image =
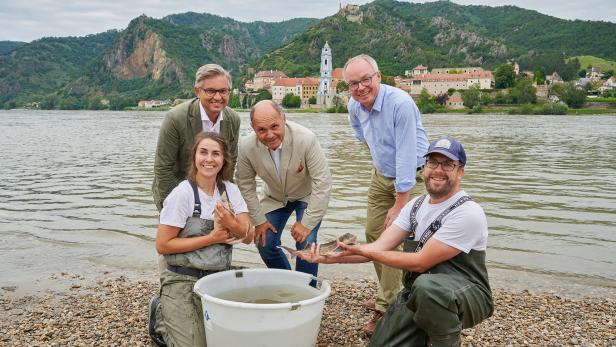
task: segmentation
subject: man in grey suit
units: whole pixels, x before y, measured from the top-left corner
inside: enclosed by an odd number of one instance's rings
[[[196,97],[175,107],[169,111],[161,125],[156,152],[154,168],[154,178],[152,189],[154,201],[160,212],[165,198],[179,183],[185,179],[191,149],[195,138],[199,133],[211,131],[221,134],[227,141],[229,146],[233,169],[236,163],[240,123],[240,119],[236,112],[227,106],[231,89],[231,77],[227,71],[217,64],[207,64],[200,67],[196,73],[194,89]]]
[[[295,212],[296,220],[290,231],[296,243],[296,249],[301,250],[308,244],[316,242],[317,234],[322,219],[326,211],[331,191],[331,177],[326,158],[314,133],[302,126],[287,120],[279,106],[271,100],[265,100],[258,103],[252,108],[250,116],[253,133],[242,139],[240,143],[236,175],[236,182],[248,206],[250,216],[255,227],[255,243],[265,264],[270,268],[291,269],[288,259],[277,246],[281,245],[281,234],[291,214]],[[297,257],[296,270],[317,276],[318,264],[312,264]],[[263,190],[262,199],[258,198],[256,188],[256,175],[263,181]]]

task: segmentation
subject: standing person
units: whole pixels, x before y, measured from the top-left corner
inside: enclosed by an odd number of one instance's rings
[[[253,106],[250,115],[251,123],[254,133],[243,138],[240,145],[236,175],[236,182],[247,203],[251,219],[255,226],[254,240],[261,256],[268,268],[291,269],[289,262],[283,251],[279,249],[281,234],[291,214],[295,212],[296,220],[290,230],[292,236],[296,242],[296,249],[301,250],[307,244],[316,242],[319,227],[328,205],[331,189],[331,178],[326,158],[314,133],[302,126],[287,120],[280,107],[271,100],[264,100]],[[296,262],[296,270],[317,276],[318,264],[312,264],[298,258]],[[256,183],[257,175],[263,182],[263,194],[261,199],[257,198]]]
[[[212,131],[221,134],[227,141],[229,145],[232,174],[236,163],[239,135],[240,119],[236,112],[227,106],[231,89],[231,77],[227,71],[217,64],[208,64],[200,67],[196,73],[194,91],[196,97],[173,108],[168,112],[160,128],[154,166],[154,178],[152,186],[153,198],[158,210],[162,209],[163,202],[167,196],[180,182],[186,178],[186,170],[189,165],[189,154],[195,138],[199,133]]]
[[[230,182],[231,174],[231,162],[227,143],[221,135],[211,132],[198,134],[190,154],[190,166],[187,180],[182,181],[165,199],[160,216],[160,222],[156,238],[156,248],[159,253],[164,255],[168,268],[160,274],[161,283],[160,296],[155,296],[149,303],[149,333],[155,343],[160,346],[205,346],[206,342],[201,302],[200,297],[193,292],[194,285],[199,278],[230,268],[232,247],[229,243],[235,239],[242,239],[244,243],[251,243],[253,236],[246,205],[236,185]],[[219,200],[224,199],[225,193],[235,214],[228,211]],[[214,218],[219,223],[219,227],[214,228]]]
[[[406,204],[395,221],[375,242],[359,246],[350,246],[339,243],[342,253],[320,255],[316,246],[311,254],[301,256],[308,260],[325,263],[344,262],[353,263],[369,261],[377,262],[404,270],[403,288],[378,323],[370,341],[370,346],[422,346],[445,347],[460,346],[460,330],[472,327],[493,314],[493,301],[485,261],[488,233],[487,221],[483,209],[461,189],[461,181],[465,173],[466,155],[463,146],[452,138],[441,138],[429,146],[423,177],[428,194],[416,198]],[[395,249],[404,242],[404,253]]]
[[[374,242],[381,234],[393,222],[412,195],[418,195],[422,192],[421,184],[416,190],[416,177],[424,163],[423,157],[428,147],[427,135],[423,127],[420,113],[409,94],[399,89],[381,83],[381,77],[376,61],[368,55],[359,55],[348,60],[344,66],[343,73],[352,97],[348,104],[349,122],[355,133],[356,138],[367,145],[371,154],[373,166],[368,198],[367,218],[365,232],[367,242]],[[370,335],[374,330],[376,323],[386,310],[389,304],[399,290],[402,274],[400,270],[374,263],[375,270],[379,281],[379,287],[376,300],[369,300],[363,304],[375,311],[371,319],[364,327],[364,331]]]

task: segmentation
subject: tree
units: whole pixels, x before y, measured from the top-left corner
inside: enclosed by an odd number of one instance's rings
[[[283,97],[282,102],[282,106],[286,108],[299,108],[301,105],[301,98],[291,93],[288,93]]]
[[[393,76],[389,76],[382,74],[381,77],[381,82],[388,85],[393,86],[395,86],[395,81]]]
[[[461,91],[461,95],[463,100],[463,105],[469,109],[473,109],[475,106],[480,104],[481,100],[481,91],[479,86],[475,84],[469,88],[469,89]]]
[[[348,84],[344,81],[339,81],[336,87],[336,92],[339,93],[343,92],[348,90]]]
[[[308,101],[309,104],[312,105],[316,104],[317,101],[315,96],[311,96]]]
[[[533,79],[536,83],[538,85],[544,85],[546,80],[544,72],[540,69],[538,68],[534,70],[533,75],[534,73]]]
[[[327,109],[328,114],[329,113],[346,113],[349,111],[348,110],[345,104],[343,103],[341,98],[337,96],[334,96],[332,100],[333,105],[332,107]]]
[[[605,71],[603,77],[603,79],[607,80],[614,76],[614,70],[612,69]]]
[[[239,93],[236,93],[232,92],[229,97],[229,99],[228,106],[232,108],[241,108],[240,97]]]
[[[447,95],[450,96],[452,96],[456,91],[456,89],[454,88],[449,88],[447,91]]]
[[[266,89],[261,89],[257,91],[257,94],[253,101],[253,104],[250,106],[252,106],[258,102],[264,100],[271,100],[272,98],[272,94]]]
[[[513,103],[522,104],[536,103],[536,88],[532,84],[532,80],[529,78],[520,78],[516,83],[514,87],[510,88],[509,94]]]
[[[434,113],[436,109],[436,102],[435,102],[433,97],[429,94],[425,88],[423,88],[420,94],[419,99],[417,102],[417,105],[421,113]]]
[[[503,64],[497,68],[494,75],[495,81],[495,88],[500,89],[504,89],[508,88],[514,84],[515,78],[515,72],[513,66],[509,64]]]
[[[578,71],[578,75],[580,78],[584,78],[586,77],[586,73],[587,73],[585,69],[582,69]]]
[[[577,87],[574,82],[568,82],[563,85],[555,85],[552,91],[559,95],[560,100],[566,103],[569,107],[574,108],[582,108],[586,100],[586,95],[587,93],[585,89],[580,87]]]

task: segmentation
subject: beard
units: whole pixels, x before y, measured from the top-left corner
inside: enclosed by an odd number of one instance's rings
[[[439,199],[445,197],[453,191],[455,187],[455,182],[450,179],[449,177],[441,175],[431,174],[430,176],[424,177],[425,185],[427,191],[432,198]],[[441,181],[436,181],[432,179],[435,178],[444,179]]]

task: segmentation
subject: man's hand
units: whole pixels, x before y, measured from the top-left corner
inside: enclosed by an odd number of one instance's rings
[[[389,209],[386,217],[384,223],[384,229],[386,229],[393,223],[400,213],[401,210],[403,206],[397,207],[399,206],[395,205],[393,207]]]
[[[296,221],[292,227],[290,232],[295,241],[299,243],[303,243],[311,232],[311,230],[304,226],[300,221]]]
[[[268,229],[272,230],[272,232],[277,233],[277,231],[273,226],[267,219],[265,222],[255,227],[254,235],[254,239],[255,245],[259,246],[259,240],[262,240],[262,246],[265,247],[266,245],[266,233]]]
[[[320,253],[320,245],[313,243],[310,246],[309,252],[303,251],[297,253],[297,257],[298,257],[308,262],[313,263],[323,263],[327,264],[336,263],[336,259],[339,257],[340,253],[335,252],[331,253],[323,254]]]

